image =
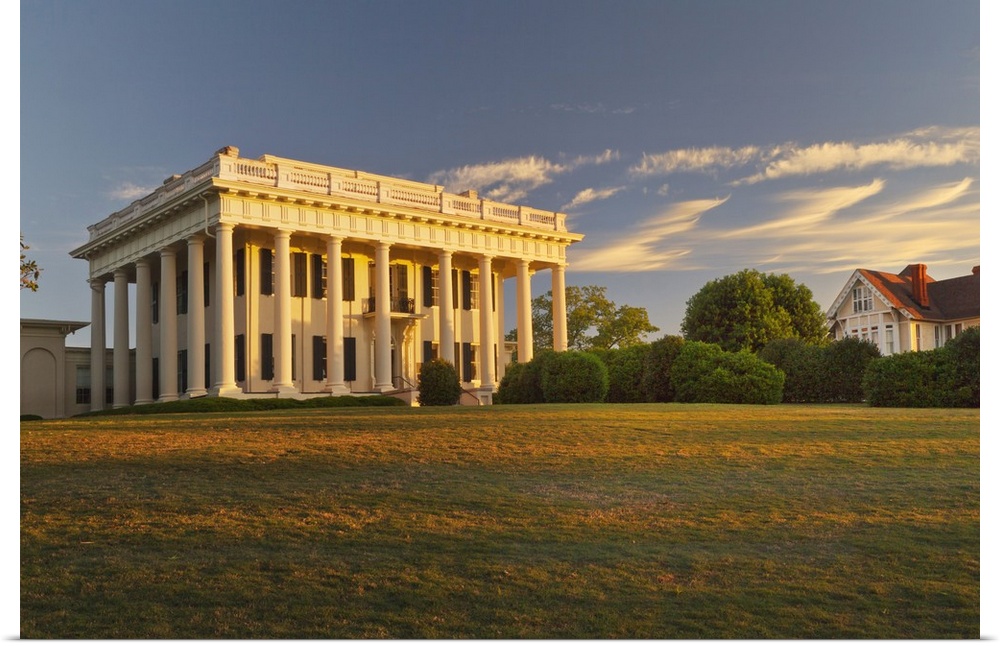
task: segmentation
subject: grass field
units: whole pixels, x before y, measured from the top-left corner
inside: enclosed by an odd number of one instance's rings
[[[21,637],[162,638],[973,638],[979,637],[979,410],[874,409],[842,406],[552,405],[511,407],[426,409],[355,409],[72,419],[21,424]]]

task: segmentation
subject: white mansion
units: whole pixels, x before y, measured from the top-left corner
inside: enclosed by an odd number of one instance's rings
[[[532,357],[531,280],[536,271],[550,269],[553,306],[554,349],[566,349],[565,272],[567,247],[584,236],[566,231],[564,214],[493,202],[470,191],[452,195],[439,186],[263,155],[259,160],[240,158],[238,148],[226,147],[196,169],[168,178],[158,190],[89,227],[89,241],[71,254],[88,262],[92,292],[90,393],[112,392],[113,406],[209,395],[303,397],[331,394],[402,392],[414,388],[421,363],[440,356],[456,365],[464,387],[489,404],[510,355],[503,343],[504,310],[516,307],[518,356],[522,362]],[[113,289],[112,371],[105,371],[106,284]],[[503,280],[516,279],[516,303],[504,303]],[[135,308],[134,355],[129,332],[130,308]],[[103,409],[105,398],[95,394],[89,407]]]

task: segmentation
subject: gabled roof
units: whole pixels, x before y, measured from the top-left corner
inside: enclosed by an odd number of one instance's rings
[[[971,274],[936,282],[931,276],[926,276],[928,307],[921,307],[914,296],[911,266],[905,268],[897,274],[866,269],[859,269],[855,272],[862,277],[894,307],[914,320],[951,320],[978,317],[980,312],[980,279],[978,265]]]

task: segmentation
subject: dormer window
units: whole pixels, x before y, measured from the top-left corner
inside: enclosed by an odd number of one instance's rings
[[[870,289],[863,285],[859,285],[853,289],[853,313],[868,312],[873,310],[873,297]]]

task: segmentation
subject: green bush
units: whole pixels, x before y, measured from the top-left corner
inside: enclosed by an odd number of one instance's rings
[[[779,339],[769,343],[758,353],[758,357],[782,371],[785,376],[782,401],[788,403],[812,403],[825,401],[826,391],[823,382],[823,365],[825,354],[825,349],[798,339]]]
[[[608,370],[598,357],[590,353],[570,351],[555,353],[543,360],[541,375],[542,388],[545,403],[579,403],[604,401],[609,387]]]
[[[524,363],[515,363],[508,366],[498,388],[498,392],[494,400],[496,403],[509,404],[522,404],[541,403],[545,401],[542,389],[542,370],[544,365],[555,353],[551,350],[542,350],[536,354],[530,362]]]
[[[443,359],[439,358],[423,363],[418,378],[418,401],[421,406],[450,406],[458,403],[462,393],[461,386],[457,371],[453,365]]]
[[[221,397],[204,397],[115,408],[98,411],[91,411],[75,415],[79,417],[185,413],[247,412],[265,410],[325,408],[336,407],[403,406],[408,405],[402,399],[382,395],[368,396],[357,396],[346,395],[303,399],[281,398],[270,397],[241,399]]]
[[[775,404],[781,402],[784,375],[780,370],[746,350],[733,353],[723,351],[718,345],[699,342],[687,342],[682,347],[673,365],[672,378],[678,401],[696,403]]]
[[[671,374],[673,363],[684,343],[684,339],[679,336],[668,335],[650,344],[640,384],[643,400],[649,402],[671,402],[675,400],[675,391],[672,380]]]
[[[651,346],[647,344],[641,344],[619,349],[613,349],[595,353],[603,362],[608,371],[609,385],[606,401],[613,403],[638,403],[646,401],[642,388],[642,381],[648,356]]]
[[[866,399],[862,383],[866,369],[871,361],[881,356],[877,346],[869,341],[853,337],[849,337],[834,342],[823,349],[823,360],[822,381],[824,392],[823,401],[834,402],[860,403]]]
[[[947,342],[943,350],[946,360],[946,368],[941,380],[943,386],[948,394],[947,400],[949,406],[980,408],[980,327],[974,327],[966,330]]]

